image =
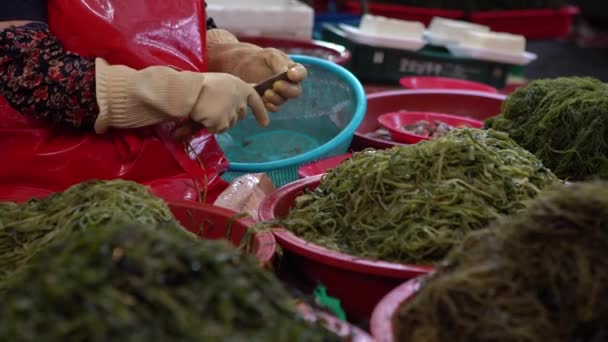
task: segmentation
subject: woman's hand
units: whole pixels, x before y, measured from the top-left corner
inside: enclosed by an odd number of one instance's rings
[[[307,78],[307,71],[303,66],[292,61],[286,54],[279,50],[271,48],[261,48],[252,44],[239,42],[233,35],[223,29],[208,30],[208,55],[210,67],[210,71],[230,73],[249,83],[257,84],[278,74],[288,71],[288,77],[290,81],[278,81],[273,85],[273,89],[266,91],[263,97],[264,102],[268,110],[275,111],[288,100],[300,96],[302,92],[301,83]]]
[[[262,49],[253,47],[246,49],[243,56],[230,72],[232,74],[242,79],[247,82],[256,84],[284,72],[288,72],[289,81],[278,81],[274,83],[272,89],[267,90],[263,96],[264,103],[269,111],[276,112],[287,100],[298,97],[302,94],[302,88],[301,83],[307,78],[307,70],[300,64],[294,63],[286,54],[279,50],[271,48]]]
[[[95,123],[96,133],[103,133],[110,128],[133,128],[152,125],[169,120],[183,121],[188,120],[197,125],[186,125],[192,134],[205,126],[211,133],[222,133],[232,127],[246,116],[248,107],[252,109],[254,116],[260,125],[265,126],[269,124],[268,113],[262,100],[253,87],[239,78],[225,73],[209,73],[179,72],[168,67],[156,66],[137,71],[125,66],[113,66],[101,59],[97,59],[96,66],[97,99],[100,109],[100,113]]]
[[[252,86],[232,75],[219,73],[204,73],[205,80],[205,84],[195,104],[193,109],[189,115],[191,120],[197,123],[202,127],[206,127],[211,133],[222,133],[233,127],[239,121],[244,119],[247,114],[247,107],[251,108],[254,116],[261,126],[267,126],[269,123],[269,117],[263,102]]]

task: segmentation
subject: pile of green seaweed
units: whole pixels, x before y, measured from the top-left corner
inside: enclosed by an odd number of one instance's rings
[[[9,203],[0,203],[0,283],[23,266],[40,251],[54,241],[66,238],[73,232],[112,223],[141,223],[155,226],[160,223],[177,224],[165,202],[149,193],[148,188],[133,182],[120,180],[110,181],[91,181],[75,185],[61,193],[56,193],[44,199],[30,201],[23,204]]]
[[[608,179],[608,84],[592,78],[569,77],[534,81],[527,86],[519,89],[510,96],[504,104],[500,115],[486,121],[486,127],[505,132],[520,145],[534,154],[559,177],[566,180],[590,180],[595,178]]]
[[[515,341],[519,342],[558,341],[596,342],[608,340],[608,259],[605,254],[608,249],[608,183],[598,181],[565,186],[545,192],[525,213],[502,220],[490,229],[474,233],[455,249],[435,274],[422,282],[422,287],[414,297],[403,305],[392,320],[397,341],[426,342]]]
[[[558,179],[534,156],[520,147],[505,134],[491,130],[462,129],[453,131],[439,139],[382,151],[367,151],[358,153],[325,176],[316,190],[300,196],[287,217],[274,223],[285,227],[303,239],[332,249],[360,257],[396,262],[429,263],[441,260],[453,246],[462,240],[467,233],[483,228],[501,215],[508,215],[524,208],[524,202],[537,196],[540,190]]]
[[[72,233],[69,239],[57,240],[33,257],[21,277],[8,279],[5,293],[0,300],[0,340],[5,341],[338,341],[338,337],[319,326],[310,324],[299,317],[291,298],[277,278],[260,268],[254,258],[244,254],[224,241],[205,241],[178,227],[159,229],[145,224],[127,225],[108,224],[92,226],[88,229]]]
[[[146,187],[129,181],[116,180],[112,181],[92,181],[76,185],[65,191],[40,200],[32,200],[23,204],[0,203],[0,329],[0,341],[164,341],[168,340],[191,341],[211,340],[216,341],[333,341],[339,338],[319,326],[306,323],[296,311],[295,304],[278,279],[258,266],[258,261],[225,242],[201,240],[184,229],[173,217],[165,202],[151,195]]]

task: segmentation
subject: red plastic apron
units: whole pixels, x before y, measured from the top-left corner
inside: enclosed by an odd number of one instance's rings
[[[209,193],[206,201],[211,202],[227,185],[218,176],[227,169],[228,163],[213,135],[202,133],[188,141],[195,152],[186,154],[182,143],[165,141],[173,123],[166,123],[157,127],[132,130],[116,130],[103,135],[54,127],[42,122],[30,119],[16,112],[0,96],[0,200],[21,200],[46,192],[61,191],[72,185],[91,179],[127,179],[150,185],[155,194],[169,200],[180,199],[197,200],[206,183]],[[204,55],[206,22],[203,0],[49,0],[50,30],[60,39],[67,49],[88,57],[103,57],[112,64],[124,64],[138,69],[153,65],[168,65],[181,70],[206,71]]]

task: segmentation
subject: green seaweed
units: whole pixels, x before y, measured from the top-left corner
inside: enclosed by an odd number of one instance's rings
[[[535,197],[541,189],[558,180],[536,157],[520,147],[503,133],[473,129],[453,130],[443,138],[408,146],[397,147],[390,150],[361,152],[328,173],[315,191],[300,196],[287,217],[271,224],[280,224],[304,239],[331,249],[362,257],[381,260],[422,264],[438,261],[469,232],[484,228],[488,223],[503,215],[512,214],[524,208],[524,202]]]
[[[225,241],[212,241],[202,240],[178,227],[159,229],[145,224],[123,225],[98,223],[88,229],[72,232],[69,239],[56,240],[33,257],[26,269],[21,270],[22,276],[8,279],[4,296],[0,300],[0,341],[239,341],[338,341],[338,337],[320,327],[304,321],[297,313],[294,303],[278,279],[272,274],[261,269],[253,257],[243,254]]]
[[[553,188],[542,195],[524,213],[502,219],[490,228],[470,235],[450,254],[433,275],[421,281],[421,288],[415,296],[404,303],[393,318],[393,325],[397,341],[454,342],[487,341],[521,342],[558,341],[596,342],[608,340],[608,259],[606,255],[608,242],[608,183],[597,181]]]
[[[592,78],[570,77],[535,81],[513,93],[504,104],[500,115],[486,121],[486,127],[505,132],[520,145],[534,154],[559,177],[566,180],[590,180],[595,178],[608,179],[608,84]]]
[[[23,204],[11,203],[0,203],[0,282],[25,265],[35,255],[53,241],[65,238],[75,231],[110,223],[137,223],[155,225],[159,223],[176,223],[165,202],[149,193],[148,188],[133,182],[121,180],[112,181],[90,181],[73,186],[62,193],[57,193],[40,200],[31,200]]]

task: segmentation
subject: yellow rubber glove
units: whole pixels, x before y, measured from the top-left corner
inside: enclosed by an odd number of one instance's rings
[[[271,111],[276,111],[288,100],[300,96],[302,92],[301,83],[307,76],[307,71],[303,66],[292,61],[286,54],[279,50],[271,48],[261,48],[252,44],[239,42],[237,38],[227,31],[219,29],[214,29],[207,32],[207,48],[210,70],[216,72],[225,72],[237,76],[246,82],[256,84],[283,72],[288,71],[288,77],[291,82],[283,81],[276,81],[272,89],[266,91],[263,97],[266,108]]]
[[[95,132],[104,133],[110,128],[133,128],[153,125],[166,120],[177,120],[188,118],[205,127],[212,133],[221,133],[234,126],[237,121],[243,119],[247,113],[247,107],[251,108],[257,121],[263,126],[267,126],[269,122],[268,113],[262,100],[251,85],[232,75],[224,73],[208,73],[180,72],[168,67],[157,66],[138,71],[124,66],[112,66],[102,59],[96,59],[96,92],[100,113],[95,124]]]

